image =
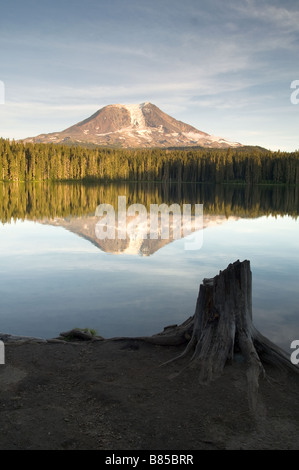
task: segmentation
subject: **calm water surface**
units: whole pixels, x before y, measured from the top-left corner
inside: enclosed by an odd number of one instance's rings
[[[76,327],[95,328],[103,337],[149,335],[161,331],[167,324],[180,323],[194,313],[199,286],[204,277],[212,277],[237,259],[250,259],[253,278],[253,318],[255,326],[264,334],[289,352],[291,340],[299,339],[299,253],[298,188],[271,188],[217,187],[198,185],[171,186],[153,185],[108,185],[104,186],[60,185],[13,185],[3,184],[0,188],[0,206],[2,223],[0,227],[0,331],[15,334],[54,338],[62,331]],[[95,234],[95,209],[99,203],[108,203],[117,207],[117,195],[126,195],[129,204],[139,202],[147,207],[153,203],[203,203],[204,215],[203,245],[200,250],[186,252],[184,239],[167,242],[159,240],[143,246],[139,244],[121,245],[97,240]]]

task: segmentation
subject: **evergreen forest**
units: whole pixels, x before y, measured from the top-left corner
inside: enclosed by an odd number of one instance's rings
[[[132,181],[212,183],[232,183],[259,184],[266,183],[294,185],[299,184],[299,151],[291,152],[272,151],[257,147],[247,147],[223,149],[161,149],[157,148],[146,149],[89,148],[77,146],[54,144],[23,143],[0,138],[0,181],[103,181],[107,182],[120,181]]]

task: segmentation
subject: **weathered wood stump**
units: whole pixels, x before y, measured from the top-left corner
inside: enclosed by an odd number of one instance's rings
[[[252,274],[250,268],[250,262],[246,260],[242,262],[238,260],[222,271],[212,279],[204,279],[200,287],[194,315],[179,326],[175,325],[165,328],[163,332],[146,339],[156,344],[177,345],[189,341],[183,353],[167,363],[186,357],[190,354],[191,360],[187,367],[196,368],[199,374],[200,383],[208,383],[217,378],[222,374],[227,361],[232,361],[236,352],[241,353],[247,364],[247,373],[249,406],[252,411],[256,408],[260,376],[265,376],[262,360],[291,370],[298,373],[298,369],[291,363],[288,355],[277,346],[258,332],[252,324]]]

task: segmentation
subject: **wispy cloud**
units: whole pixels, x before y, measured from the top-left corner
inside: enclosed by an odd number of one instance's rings
[[[288,34],[295,32],[299,32],[299,8],[297,3],[296,8],[287,8],[280,5],[278,6],[268,2],[262,2],[255,0],[247,0],[244,2],[236,2],[235,5],[236,10],[242,13],[248,18],[261,21],[269,25],[275,26],[279,31],[284,30]]]

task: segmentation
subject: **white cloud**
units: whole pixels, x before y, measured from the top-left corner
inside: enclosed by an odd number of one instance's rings
[[[241,2],[236,2],[235,8],[239,11],[246,15],[247,18],[251,18],[263,21],[276,27],[279,31],[284,30],[288,33],[299,32],[299,10],[290,9],[280,6],[279,7],[267,2],[258,2],[255,0],[246,0],[245,4]]]

